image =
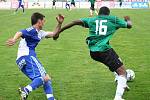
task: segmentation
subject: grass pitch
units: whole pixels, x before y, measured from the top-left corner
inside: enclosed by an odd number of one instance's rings
[[[59,100],[113,100],[115,92],[115,88],[114,77],[112,73],[103,65],[99,63],[94,61],[90,58],[85,39],[89,30],[79,27],[74,27],[71,29],[63,32],[58,41],[54,41],[51,39],[46,39],[42,41],[36,49],[38,57],[44,66],[48,73],[52,75],[53,81],[53,85],[54,93],[55,97]],[[120,10],[112,10],[112,14],[121,17],[128,15],[130,16],[133,22],[133,28],[130,30],[126,29],[122,29],[118,30],[111,41],[113,47],[122,59],[127,68],[133,69],[135,71],[136,75],[135,81],[128,83],[131,89],[131,91],[125,93],[124,98],[127,100],[150,100],[150,51],[150,16],[150,9],[143,10],[145,9],[126,10],[122,9]],[[12,11],[8,10],[0,10],[0,59],[0,100],[18,100],[19,96],[17,90],[19,86],[26,86],[31,81],[24,75],[20,72],[15,63],[17,48],[18,44],[11,48],[5,46],[5,41],[9,38],[13,36],[15,32],[30,26],[30,17],[33,12],[40,12],[46,15],[47,22],[43,30],[53,30],[56,24],[55,16],[60,13],[65,15],[65,23],[69,22],[72,20],[77,19],[88,16],[88,10],[75,10],[71,11],[61,10],[51,10],[47,9],[43,10],[35,10],[26,10],[25,14],[22,14],[21,11],[14,15]],[[46,100],[45,94],[44,94],[41,86],[40,88],[30,94],[28,100]]]

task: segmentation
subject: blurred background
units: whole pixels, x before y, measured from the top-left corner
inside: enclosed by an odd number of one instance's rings
[[[96,8],[100,8],[102,6],[106,6],[110,8],[120,8],[119,4],[120,4],[121,1],[122,3],[121,9],[122,8],[149,8],[149,0],[97,0],[96,4],[95,2]],[[52,8],[52,0],[24,0],[25,6],[25,8]],[[17,8],[18,4],[18,1],[16,0],[0,0],[0,9],[6,9]],[[90,4],[88,1],[89,0],[75,0],[76,8],[89,8]],[[65,8],[66,0],[56,0],[56,7],[59,8]],[[33,5],[33,3],[38,3],[36,2],[40,3],[37,5]],[[67,0],[68,3],[70,3],[70,0]]]

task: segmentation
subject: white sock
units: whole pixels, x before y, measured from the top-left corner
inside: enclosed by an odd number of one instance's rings
[[[126,85],[127,86],[126,82],[127,84],[127,80],[125,76],[119,75],[118,78],[117,86],[115,98],[121,97],[122,98]]]
[[[32,88],[30,85],[28,85],[25,87],[25,91],[27,88],[28,92],[27,90],[28,94],[30,91],[31,93],[33,89]]]
[[[118,81],[118,74],[115,72],[114,71],[115,81]]]

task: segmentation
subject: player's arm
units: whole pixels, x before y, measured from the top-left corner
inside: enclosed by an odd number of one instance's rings
[[[83,26],[84,26],[84,23],[80,20],[75,20],[63,26],[57,33],[54,37],[53,39],[56,40],[58,40],[56,39],[60,36],[58,35],[65,30],[70,28],[76,25]]]
[[[67,29],[68,29],[76,25],[83,26],[84,26],[84,23],[80,20],[77,20],[73,21],[67,24],[61,28],[60,33]]]
[[[116,27],[117,29],[122,28],[128,28],[128,29],[132,28],[132,23],[129,16],[125,16],[124,19],[123,21],[123,19],[119,19],[117,16],[115,20],[116,22]]]
[[[64,20],[64,15],[63,17],[60,13],[56,18],[56,19],[58,23],[54,31],[52,32],[48,32],[46,36],[44,37],[48,38],[51,38],[56,36],[57,34],[61,29],[62,24]]]
[[[9,39],[6,41],[6,45],[11,46],[12,46],[16,43],[18,39],[20,39],[22,35],[22,32],[17,32],[14,36],[14,37]]]
[[[124,18],[127,23],[127,27],[128,29],[132,28],[132,23],[129,16],[125,16]]]
[[[83,26],[84,26],[84,23],[80,20],[75,20],[63,26],[57,33],[54,37],[53,39],[56,40],[58,40],[56,39],[60,36],[58,35],[65,30],[70,28],[76,25]]]

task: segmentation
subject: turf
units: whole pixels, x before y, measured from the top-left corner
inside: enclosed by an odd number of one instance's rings
[[[60,37],[56,42],[51,39],[46,39],[42,41],[36,49],[38,57],[44,66],[48,73],[52,75],[54,92],[55,97],[59,100],[113,100],[115,92],[115,88],[114,77],[112,73],[103,65],[99,63],[92,60],[89,55],[89,51],[85,42],[85,39],[88,33],[88,30],[81,27],[75,27],[62,33]],[[124,98],[127,100],[150,100],[150,68],[149,64],[150,58],[150,27],[149,29],[150,23],[150,10],[148,9],[135,10],[119,9],[112,10],[112,14],[121,17],[128,15],[130,16],[133,22],[133,28],[130,30],[126,29],[122,29],[118,30],[111,41],[113,47],[122,59],[127,68],[133,69],[135,71],[136,75],[134,82],[128,83],[131,88],[131,91],[125,93]],[[13,36],[15,32],[30,26],[30,17],[33,12],[40,12],[45,14],[47,22],[44,28],[46,30],[53,30],[56,24],[55,16],[60,13],[65,15],[65,23],[69,22],[72,20],[77,19],[88,16],[88,10],[75,10],[71,11],[61,10],[53,10],[45,9],[41,10],[38,9],[34,10],[26,10],[25,14],[22,14],[21,11],[14,15],[12,10],[0,10],[0,59],[0,100],[18,100],[19,96],[16,89],[20,86],[24,86],[31,82],[27,77],[20,72],[15,63],[17,48],[18,44],[13,47],[9,47],[5,46],[5,41],[9,38]],[[31,93],[28,100],[46,100],[42,87]]]

